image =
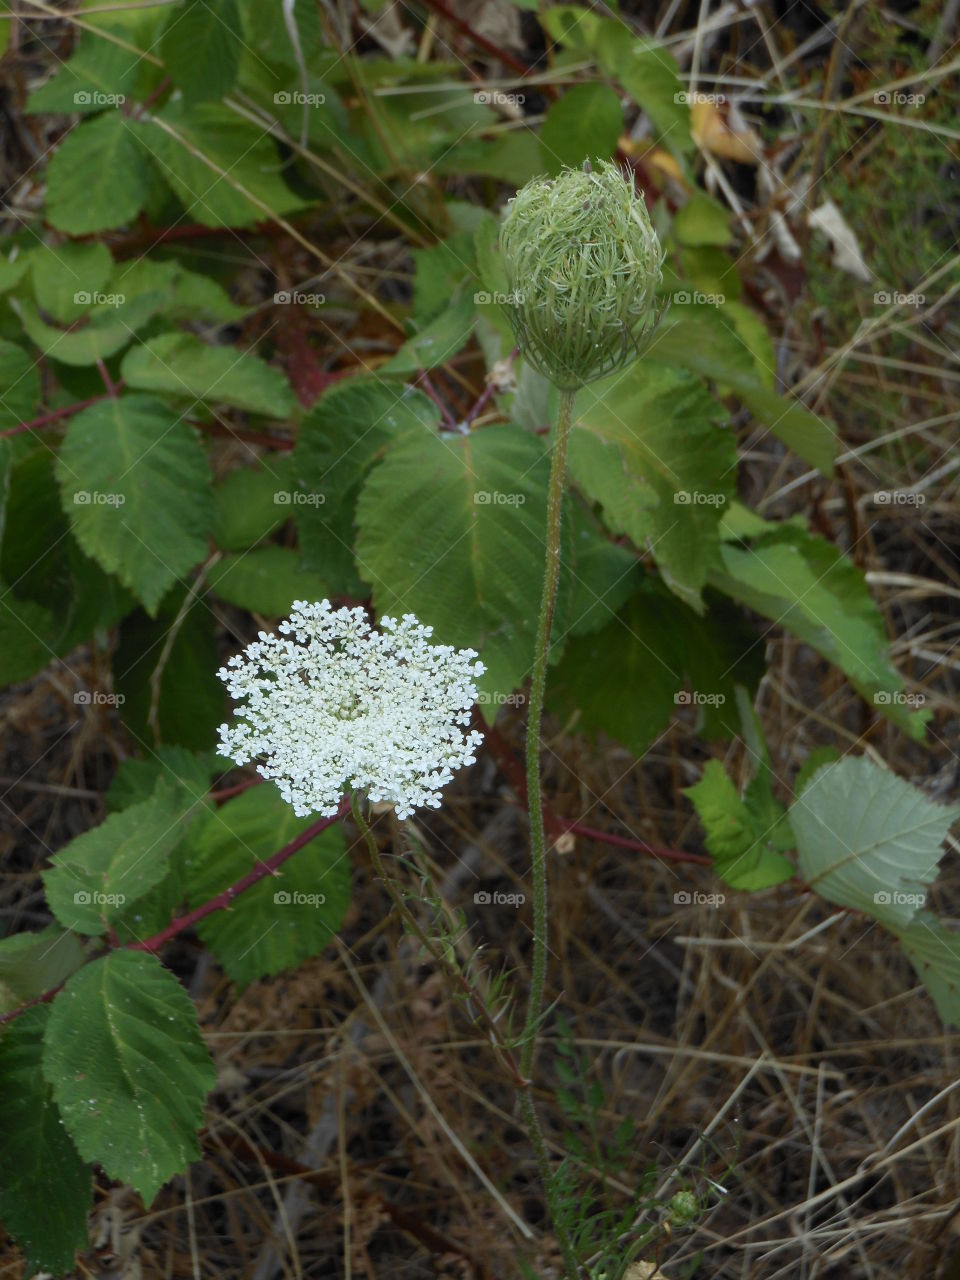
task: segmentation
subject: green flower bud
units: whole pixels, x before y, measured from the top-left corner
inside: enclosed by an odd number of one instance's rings
[[[687,1225],[695,1220],[700,1210],[696,1196],[691,1191],[678,1191],[671,1199],[669,1203],[669,1215],[672,1222],[678,1225]]]
[[[565,169],[554,179],[538,178],[527,183],[511,201],[500,232],[500,246],[510,292],[507,313],[522,354],[561,390],[574,390],[625,365],[638,354],[660,320],[666,306],[656,293],[662,279],[662,251],[643,199],[616,165],[602,161],[595,172],[586,162],[583,170]]]

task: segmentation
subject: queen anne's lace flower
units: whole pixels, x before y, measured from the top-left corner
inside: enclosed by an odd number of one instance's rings
[[[290,619],[279,625],[280,636],[259,632],[259,638],[218,672],[233,698],[246,700],[236,713],[239,723],[220,726],[220,751],[240,765],[260,757],[259,773],[275,782],[298,816],[335,814],[345,791],[364,791],[370,800],[391,803],[402,820],[420,806],[439,807],[441,788],[450,781],[454,770],[473,763],[482,734],[464,731],[477,696],[475,679],[486,670],[474,651],[428,643],[433,630],[408,613],[400,621],[384,616],[380,632],[373,631],[362,608],[334,610],[325,599],[320,603],[294,602]]]

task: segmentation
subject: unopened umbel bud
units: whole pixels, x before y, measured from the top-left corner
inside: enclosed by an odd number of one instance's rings
[[[661,280],[662,249],[642,197],[616,165],[601,161],[596,169],[565,169],[555,178],[530,180],[512,200],[499,237],[511,300],[506,312],[523,355],[560,389],[573,390],[610,373],[636,356],[664,313],[665,303],[656,296]]]

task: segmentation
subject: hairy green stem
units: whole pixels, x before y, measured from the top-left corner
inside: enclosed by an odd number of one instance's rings
[[[558,588],[561,551],[560,536],[567,447],[575,392],[561,390],[556,438],[552,458],[548,492],[545,571],[536,638],[536,644],[531,682],[526,738],[527,799],[529,812],[534,914],[533,960],[529,1001],[524,1028],[520,1067],[525,1077],[529,1077],[534,1057],[546,982],[548,930],[547,905],[546,850],[541,791],[540,756],[540,736],[550,638]]]
[[[518,1093],[520,1108],[535,1153],[568,1280],[577,1280],[579,1269],[572,1246],[558,1220],[556,1195],[550,1160],[532,1096],[532,1073],[546,984],[548,944],[548,916],[546,847],[541,790],[540,757],[540,734],[551,633],[558,588],[561,553],[560,535],[567,448],[575,391],[560,391],[559,413],[548,488],[545,573],[539,613],[528,712],[526,740],[527,801],[529,810],[534,919],[533,955],[529,1001],[521,1040],[520,1070],[528,1085]]]

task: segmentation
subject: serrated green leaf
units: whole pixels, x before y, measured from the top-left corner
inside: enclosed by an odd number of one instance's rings
[[[417,327],[417,331],[378,372],[382,375],[405,375],[423,370],[430,370],[442,365],[466,345],[472,333],[476,312],[472,287],[466,286],[443,311],[428,323]]]
[[[35,416],[40,396],[40,383],[36,360],[25,350],[17,344],[0,339],[0,431],[21,425]]]
[[[295,516],[305,568],[321,574],[335,594],[358,595],[365,588],[357,573],[353,553],[355,508],[363,479],[384,447],[404,433],[420,429],[435,430],[440,419],[437,409],[422,392],[378,380],[353,378],[334,385],[322,394],[302,422],[292,460],[291,473],[299,479],[295,490],[291,484],[287,513]]]
[[[30,94],[26,108],[29,114],[68,113],[87,114],[116,109],[122,97],[137,96],[149,91],[159,80],[161,72],[130,47],[122,27],[114,28],[104,22],[103,29],[116,32],[123,43],[101,36],[89,29],[79,33],[79,42],[72,56],[66,64],[61,63],[55,75]]]
[[[540,131],[542,163],[548,173],[557,174],[563,166],[578,168],[587,159],[609,159],[616,150],[623,127],[623,113],[618,95],[606,84],[590,83],[576,86],[568,90],[550,107]]]
[[[800,871],[807,883],[827,900],[858,910],[895,929],[908,926],[925,900],[926,888],[935,878],[947,831],[960,815],[960,807],[934,804],[921,790],[864,757],[849,757],[818,769],[788,813],[797,843]]]
[[[799,796],[817,771],[826,764],[831,764],[841,759],[841,753],[835,747],[825,745],[813,749],[809,754],[798,772],[794,784],[794,796]]]
[[[826,475],[832,475],[837,439],[833,426],[796,400],[779,396],[756,374],[754,356],[732,327],[723,320],[722,309],[684,307],[671,309],[653,337],[649,354],[651,358],[682,367],[731,389],[757,419],[797,454]]]
[[[210,587],[220,598],[238,607],[269,617],[284,617],[288,615],[295,600],[317,601],[329,597],[330,587],[322,576],[303,568],[300,553],[292,548],[270,546],[242,553],[228,555],[212,566],[206,577]]]
[[[170,76],[189,102],[223,97],[234,85],[238,71],[242,42],[240,36],[240,16],[236,0],[186,0],[185,4],[172,11],[160,39],[160,52]]]
[[[435,627],[437,642],[478,649],[488,669],[479,683],[486,692],[508,694],[526,677],[532,664],[536,601],[541,589],[548,463],[543,441],[513,426],[495,426],[464,436],[440,436],[422,427],[395,443],[368,477],[357,504],[357,561],[359,572],[372,587],[378,614],[412,613]]]
[[[101,936],[126,908],[149,892],[166,875],[168,855],[186,834],[191,810],[197,807],[196,799],[189,791],[171,786],[162,778],[150,798],[108,816],[101,824],[80,835],[52,857],[53,868],[42,873],[48,902],[54,915],[66,928],[92,936]]]
[[[51,225],[72,235],[83,235],[122,227],[130,223],[141,210],[147,198],[150,184],[149,163],[134,129],[118,110],[110,110],[76,126],[54,151],[47,172],[47,216]]]
[[[155,617],[161,599],[173,584],[205,556],[212,523],[208,462],[193,430],[160,401],[146,396],[124,396],[96,403],[73,418],[67,430],[56,467],[62,502],[80,546],[138,596],[151,615]]]
[[[131,349],[124,358],[121,367],[122,376],[130,387],[141,390],[167,393],[175,396],[228,405],[274,418],[288,418],[294,407],[293,394],[285,375],[254,355],[229,346],[213,346],[189,334],[177,332],[158,335]]]
[[[342,828],[337,825],[327,828],[282,866],[279,876],[269,876],[235,899],[230,911],[214,913],[198,924],[197,930],[233,980],[243,986],[259,978],[291,968],[324,949],[341,924],[350,900],[351,886],[350,868]],[[246,874],[256,862],[267,859],[311,825],[315,818],[298,818],[272,785],[261,785],[244,792],[207,816],[191,833],[185,852],[188,895],[192,907],[208,900]]]
[[[783,882],[796,874],[796,867],[773,847],[775,830],[783,814],[772,806],[750,806],[742,800],[734,784],[719,761],[712,760],[706,763],[701,781],[683,791],[693,802],[706,832],[706,846],[714,860],[717,873],[728,884],[735,888],[756,891]]]
[[[202,1154],[195,1134],[202,1123],[205,1096],[215,1083],[216,1073],[198,1027],[195,1007],[176,978],[152,955],[117,949],[74,974],[53,1004],[44,1039],[43,1074],[50,1083],[67,1129],[84,1159],[101,1164],[108,1176],[129,1183],[149,1206],[164,1183]]]
[[[904,685],[890,661],[884,621],[871,597],[861,571],[824,539],[815,537],[794,526],[783,525],[755,540],[749,548],[726,543],[722,545],[720,566],[710,569],[710,580],[714,586],[792,632],[841,669],[861,695],[871,700],[877,709],[916,738],[922,738],[928,713],[911,711],[896,695]]]
[[[218,103],[187,104],[174,99],[151,119],[137,126],[139,136],[154,159],[163,178],[193,218],[208,227],[248,227],[267,220],[274,214],[288,214],[303,203],[285,184],[279,172],[278,153],[265,130],[248,122]]]
[[[542,153],[539,138],[531,131],[524,130],[502,134],[492,140],[480,139],[467,139],[439,160],[435,166],[437,174],[472,174],[496,178],[518,188],[542,172]]]
[[[216,757],[209,753],[201,755],[180,746],[162,746],[143,759],[132,757],[121,762],[110,784],[106,797],[107,808],[112,812],[123,810],[152,796],[161,778],[169,785],[186,791],[200,801],[209,791],[211,779],[218,768]]]
[[[0,940],[0,1008],[6,1011],[29,1001],[58,986],[84,962],[85,954],[80,939],[74,934],[52,926],[40,931],[19,933]]]
[[[896,935],[919,976],[926,986],[944,1024],[960,1027],[960,934],[944,925],[930,913],[919,911],[906,928],[896,929]]]
[[[59,323],[68,324],[84,315],[93,302],[93,295],[103,291],[113,270],[114,264],[109,249],[104,245],[97,243],[76,243],[68,242],[56,247],[45,245],[33,251],[30,258],[32,276],[36,300],[40,308]]]
[[[4,1153],[4,1176],[0,1184],[0,1219],[26,1255],[28,1276],[42,1269],[59,1275],[73,1268],[76,1251],[88,1245],[87,1214],[92,1206],[92,1179],[90,1169],[84,1164],[64,1127],[50,1087],[40,1071],[44,1034],[51,1012],[47,1007],[28,1010],[4,1034],[0,1043],[0,1146]]]
[[[719,515],[735,492],[736,448],[733,436],[716,425],[725,413],[696,379],[672,369],[644,360],[635,362],[627,373],[619,373],[578,393],[569,449],[570,477],[588,498],[602,505],[606,522],[616,532],[626,533],[640,549],[651,549],[666,584],[693,608],[700,609],[701,592],[719,549]]]
[[[32,301],[23,297],[10,301],[20,315],[25,331],[43,352],[60,362],[72,366],[91,365],[120,351],[131,342],[137,332],[164,307],[168,297],[162,290],[155,290],[119,301],[116,293],[104,294],[104,300],[84,308],[84,320],[74,328],[62,329],[44,322]]]

